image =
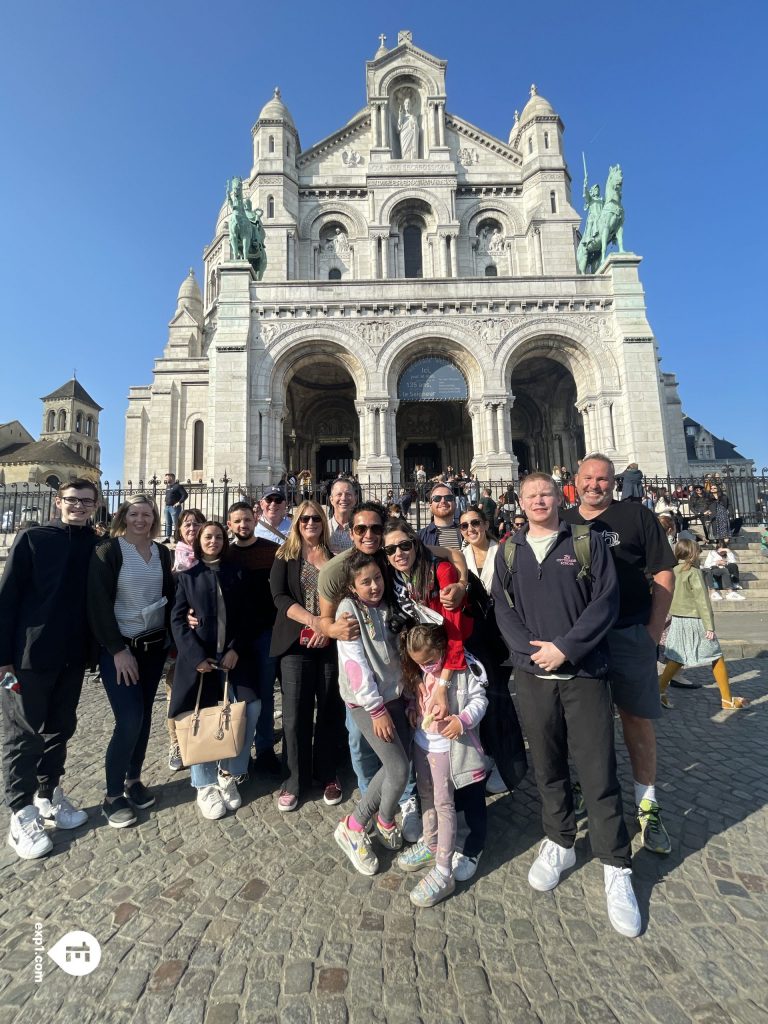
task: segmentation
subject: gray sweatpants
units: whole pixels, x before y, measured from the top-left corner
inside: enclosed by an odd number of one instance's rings
[[[411,730],[406,716],[404,700],[400,699],[387,703],[386,707],[392,719],[396,734],[392,742],[388,743],[378,738],[374,732],[370,714],[362,708],[349,708],[350,713],[355,723],[381,762],[381,767],[369,784],[368,788],[355,809],[354,816],[362,824],[366,824],[377,811],[385,821],[393,821],[398,803],[408,778],[410,765]]]

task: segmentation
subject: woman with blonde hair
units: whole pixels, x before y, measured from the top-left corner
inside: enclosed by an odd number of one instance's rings
[[[732,696],[727,668],[715,633],[713,612],[707,588],[699,565],[700,549],[697,541],[684,539],[677,542],[674,548],[678,563],[675,569],[675,588],[670,613],[672,617],[666,641],[667,664],[659,680],[662,707],[672,709],[667,693],[670,682],[683,666],[694,667],[710,665],[721,696],[721,705],[724,710],[739,710],[750,704],[746,698]]]
[[[324,803],[331,805],[341,803],[342,795],[336,772],[336,759],[344,716],[344,708],[339,694],[336,644],[320,628],[318,581],[320,570],[333,556],[330,546],[328,521],[322,508],[315,500],[304,500],[295,511],[288,536],[277,552],[270,576],[270,587],[277,612],[269,656],[280,658],[283,724],[283,762],[288,774],[278,799],[278,811],[287,812],[297,809],[300,793],[310,787],[314,775],[324,788]],[[315,704],[318,712],[313,736]]]
[[[89,623],[100,648],[99,663],[101,678],[115,718],[115,725],[106,753],[106,795],[102,810],[110,826],[120,828],[136,823],[135,808],[147,808],[155,803],[155,798],[140,779],[150,731],[152,707],[166,658],[170,612],[175,590],[170,551],[154,541],[160,530],[160,515],[154,500],[144,493],[130,496],[120,507],[111,522],[110,538],[97,547],[90,562],[87,599]]]

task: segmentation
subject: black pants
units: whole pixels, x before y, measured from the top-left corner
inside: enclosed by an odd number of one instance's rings
[[[729,563],[725,566],[716,566],[709,568],[714,582],[714,588],[719,591],[723,589],[726,582],[731,589],[735,589],[734,585],[739,583],[739,568],[737,564],[733,563]]]
[[[484,850],[487,833],[487,809],[485,787],[485,779],[457,789],[454,793],[454,802],[457,813],[463,812],[469,832],[464,841],[462,852],[466,856],[476,857]]]
[[[287,792],[297,796],[311,785],[313,776],[324,786],[336,778],[340,729],[344,727],[344,706],[338,691],[338,667],[334,643],[332,658],[323,651],[284,655],[281,661],[281,674],[283,733],[283,758],[289,774],[283,786]],[[315,717],[315,703],[317,708],[313,742],[313,721]]]
[[[549,839],[566,848],[573,847],[576,834],[576,823],[568,763],[569,748],[579,777],[589,818],[590,840],[593,852],[603,863],[623,867],[631,865],[630,843],[623,815],[614,744],[614,726],[609,684],[607,680],[579,677],[569,680],[551,680],[539,678],[519,668],[515,668],[516,690],[533,761],[537,785],[542,803],[542,821],[545,834]]]
[[[7,804],[14,813],[32,803],[36,790],[49,796],[64,773],[67,743],[75,732],[77,722],[76,711],[82,688],[85,664],[66,665],[58,672],[39,673],[20,669],[16,674],[21,687],[20,694],[2,689],[2,708],[4,724],[3,763]]]

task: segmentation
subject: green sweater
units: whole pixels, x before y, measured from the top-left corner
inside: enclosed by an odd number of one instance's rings
[[[670,610],[672,616],[697,618],[701,619],[705,630],[714,631],[714,619],[711,603],[701,570],[697,567],[685,567],[685,563],[679,562],[674,570],[675,578],[675,588]]]

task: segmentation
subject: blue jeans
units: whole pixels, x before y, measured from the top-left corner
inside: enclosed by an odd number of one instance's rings
[[[247,774],[251,744],[256,729],[256,725],[261,708],[261,702],[257,700],[247,703],[245,736],[242,749],[238,755],[221,761],[192,765],[190,773],[191,785],[195,788],[201,788],[211,785],[216,785],[219,767],[234,777]]]
[[[258,677],[253,688],[259,693],[261,710],[255,732],[256,755],[264,751],[274,749],[274,686],[277,673],[277,659],[269,656],[272,633],[271,629],[262,632],[254,638],[255,663],[258,673]]]
[[[352,766],[356,776],[361,796],[365,794],[369,784],[380,768],[380,761],[368,742],[354,721],[349,708],[345,706],[346,714],[345,722],[348,733],[350,754]],[[416,786],[415,773],[411,764],[408,780],[399,801],[401,805],[411,798],[415,794]]]
[[[166,505],[164,512],[164,536],[173,538],[174,536],[181,510],[180,506]]]
[[[106,753],[105,761],[107,796],[111,798],[123,796],[125,779],[139,779],[147,748],[152,716],[152,706],[164,665],[167,651],[163,649],[146,653],[133,651],[139,670],[139,681],[136,685],[118,684],[113,657],[102,647],[99,658],[99,666],[102,681],[115,718],[115,725]]]

